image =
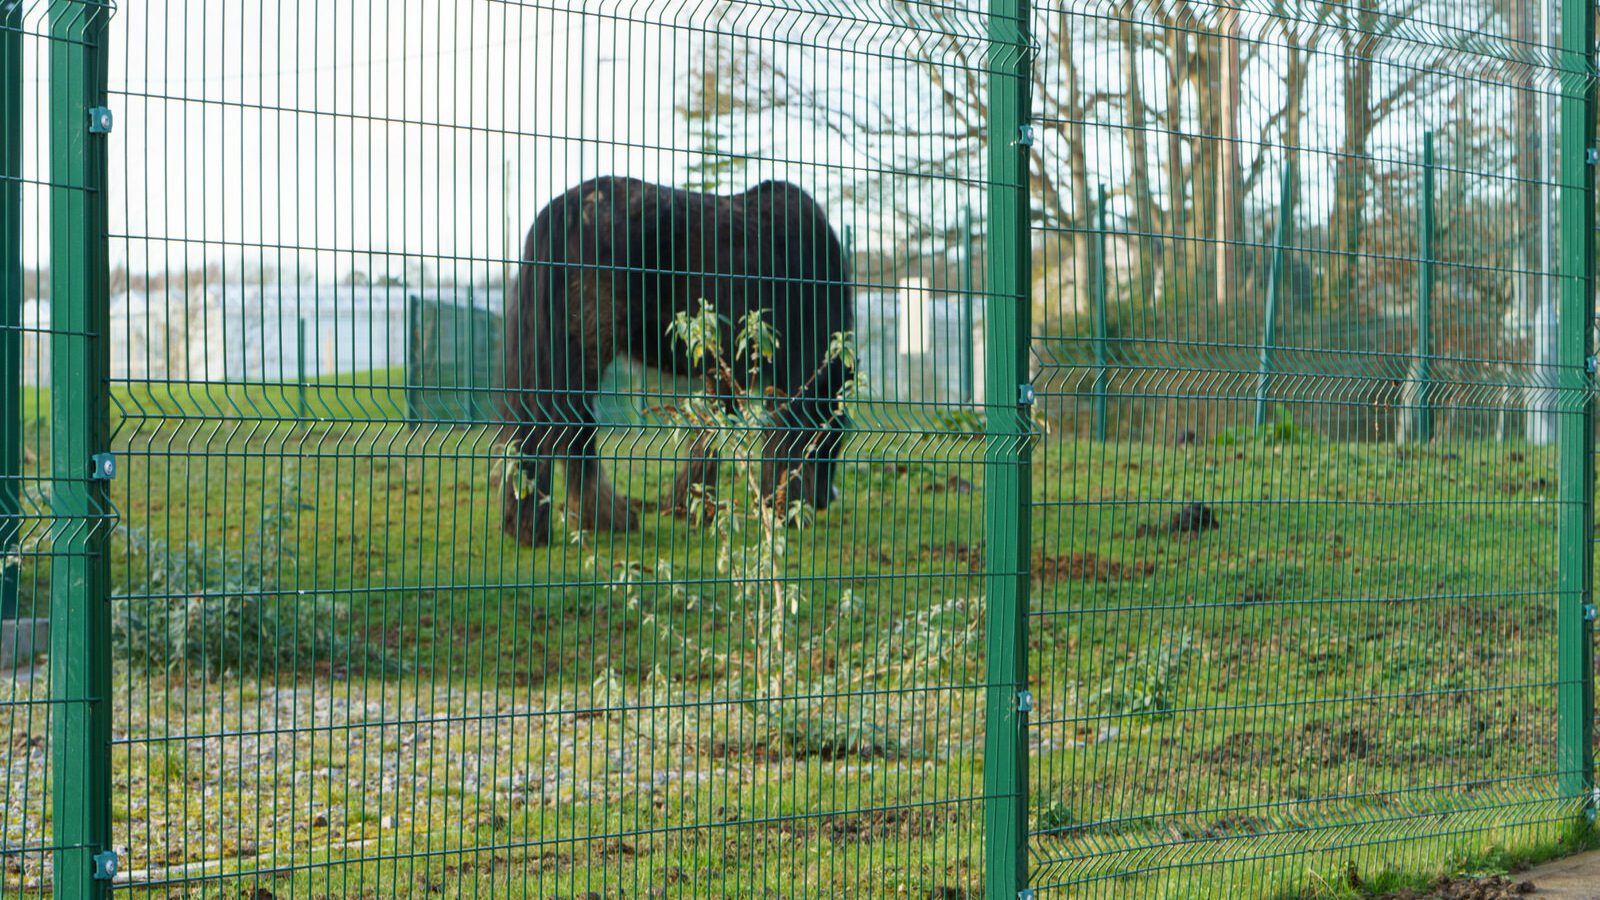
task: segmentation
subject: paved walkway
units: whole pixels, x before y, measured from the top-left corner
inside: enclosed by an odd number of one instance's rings
[[[1600,851],[1590,851],[1585,853],[1543,864],[1525,872],[1514,874],[1514,879],[1532,881],[1537,888],[1532,897],[1554,900],[1600,900]]]

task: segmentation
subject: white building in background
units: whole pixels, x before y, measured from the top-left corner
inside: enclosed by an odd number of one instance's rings
[[[406,364],[408,297],[501,313],[504,293],[499,289],[443,287],[412,290],[399,286],[284,284],[214,284],[196,289],[124,293],[112,297],[110,361],[113,381],[199,383],[255,381],[293,382],[301,375],[300,322],[305,321],[304,374],[311,379],[345,373],[400,368]],[[962,402],[963,367],[970,352],[974,399],[981,404],[984,394],[984,324],[981,298],[973,298],[970,324],[960,292],[935,293],[923,280],[913,278],[896,291],[856,293],[858,362],[874,398],[955,405]],[[24,383],[42,388],[49,385],[49,305],[47,301],[28,301],[24,307]]]
[[[893,292],[856,292],[856,338],[860,370],[866,378],[872,397],[884,400],[958,405],[963,402],[963,371],[970,354],[973,398],[981,403],[984,389],[984,336],[981,298],[972,297],[969,323],[966,300],[959,292],[935,293],[924,279],[913,278],[902,281]]]
[[[227,376],[221,357],[208,350],[225,344],[226,323],[204,290],[174,290],[158,292],[131,292],[112,296],[110,304],[112,338],[109,350],[112,379],[132,382],[157,381],[220,381]]]
[[[126,382],[295,381],[303,371],[307,378],[403,367],[406,359],[408,297],[468,305],[500,313],[503,294],[498,288],[430,288],[409,290],[401,286],[277,283],[273,284],[214,284],[187,290],[135,291],[114,295],[110,303],[111,338],[109,350],[112,380]],[[49,387],[50,316],[48,299],[24,304],[23,383],[39,387]]]
[[[24,301],[22,309],[22,381],[24,385],[38,387],[47,386],[50,361],[50,351],[48,330],[50,321],[48,302],[34,299]]]
[[[932,334],[929,327],[931,295],[926,280],[919,278],[910,278],[902,281],[897,294],[897,321],[896,326],[898,352],[902,355],[921,355],[929,353],[933,346]]]

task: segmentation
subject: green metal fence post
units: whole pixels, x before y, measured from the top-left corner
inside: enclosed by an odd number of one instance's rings
[[[994,900],[1014,897],[1027,885],[1027,714],[1028,708],[1026,618],[1029,597],[1031,464],[1030,440],[1032,389],[1027,383],[1031,303],[1031,246],[1029,236],[1029,175],[1031,56],[1028,0],[991,0],[989,8],[989,164],[986,293],[986,370],[985,399],[987,430],[985,511],[986,531],[986,706],[984,758],[986,896]]]
[[[1096,223],[1091,250],[1092,254],[1093,348],[1096,372],[1093,390],[1093,417],[1094,440],[1102,442],[1106,440],[1108,372],[1108,348],[1106,246],[1106,211],[1105,188],[1102,183],[1098,188],[1096,207]]]
[[[1434,136],[1431,131],[1424,134],[1422,179],[1418,249],[1418,279],[1416,313],[1416,340],[1413,379],[1415,386],[1415,440],[1419,442],[1431,441],[1433,420],[1431,405],[1431,314],[1434,278],[1433,242],[1435,229],[1434,212]]]
[[[109,583],[110,479],[116,470],[109,452],[109,301],[106,139],[112,124],[106,105],[106,26],[111,6],[95,0],[52,6],[49,49],[51,345],[52,576],[50,614],[50,691],[53,704],[52,757],[55,897],[109,897],[110,852],[111,658]]]
[[[1558,463],[1560,490],[1558,586],[1558,787],[1562,795],[1579,801],[1590,822],[1594,816],[1594,771],[1593,740],[1594,702],[1592,661],[1594,475],[1594,373],[1593,369],[1595,180],[1594,153],[1596,83],[1593,75],[1595,30],[1593,0],[1562,0],[1559,195],[1560,260],[1559,337],[1559,376],[1563,389],[1558,428]]]
[[[965,405],[976,402],[975,381],[974,262],[973,257],[973,220],[971,208],[963,205],[959,218],[962,240],[962,247],[960,259],[960,273],[962,289],[961,317],[963,349],[961,360],[961,400]]]
[[[1257,428],[1265,426],[1273,363],[1277,314],[1281,297],[1286,248],[1292,237],[1292,225],[1289,221],[1293,186],[1293,161],[1286,163],[1281,178],[1279,212],[1275,233],[1268,279],[1265,318],[1258,370],[1258,378],[1254,421]]]
[[[22,15],[22,4],[0,0],[0,133],[7,136],[0,140],[0,619],[16,618],[20,576],[20,558],[14,554],[20,531],[20,495],[22,472],[22,424],[21,420],[22,342],[21,338],[23,278],[21,252],[22,198]]]

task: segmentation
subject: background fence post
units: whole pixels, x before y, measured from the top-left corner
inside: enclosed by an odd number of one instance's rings
[[[1559,377],[1563,387],[1558,428],[1558,465],[1560,489],[1558,584],[1558,765],[1560,795],[1578,800],[1591,823],[1594,817],[1592,728],[1594,709],[1591,633],[1593,602],[1594,430],[1593,370],[1594,277],[1595,167],[1590,164],[1595,126],[1595,80],[1592,74],[1595,31],[1592,0],[1562,0],[1559,195]]]
[[[422,381],[424,366],[422,349],[423,343],[423,317],[421,296],[407,292],[406,299],[407,335],[405,345],[405,375],[406,421],[408,428],[415,430],[420,426]]]
[[[110,484],[108,363],[109,305],[106,132],[111,124],[90,111],[106,106],[106,40],[110,6],[98,1],[52,6],[49,44],[51,351],[52,576],[50,614],[50,690],[53,703],[52,756],[55,897],[109,897],[110,879],[96,877],[97,856],[110,852],[111,658],[109,583]]]
[[[1091,269],[1093,274],[1092,291],[1093,313],[1095,380],[1093,390],[1093,421],[1094,439],[1103,443],[1106,439],[1107,426],[1108,354],[1106,226],[1106,188],[1102,183],[1098,188],[1096,204],[1096,223],[1093,237]]]
[[[1025,705],[1021,701],[1027,686],[1026,617],[1030,582],[1031,398],[1027,367],[1031,322],[1031,266],[1029,169],[1031,58],[1028,0],[991,0],[989,10],[988,232],[986,236],[986,354],[985,407],[987,427],[985,511],[986,539],[986,708],[983,769],[985,801],[985,896],[993,900],[1014,898],[1027,885],[1027,757]]]
[[[1285,165],[1281,178],[1280,199],[1268,280],[1265,318],[1259,361],[1257,390],[1254,423],[1258,429],[1267,423],[1267,409],[1273,363],[1277,314],[1281,297],[1286,248],[1292,236],[1292,225],[1289,221],[1293,186],[1293,162],[1289,161]]]
[[[975,346],[973,230],[972,208],[964,206],[961,210],[959,220],[962,242],[960,272],[962,291],[961,319],[963,350],[961,361],[961,403],[966,404],[976,403],[975,382]]]
[[[1424,134],[1418,244],[1418,278],[1416,312],[1416,340],[1412,380],[1415,386],[1414,416],[1416,441],[1425,443],[1432,439],[1433,415],[1431,405],[1431,334],[1434,275],[1434,195],[1435,191],[1434,134],[1430,131]]]
[[[307,385],[306,346],[306,319],[302,316],[297,319],[297,374],[298,396],[298,417],[302,426],[308,416],[307,399],[306,395]]]
[[[20,558],[14,555],[20,532],[20,497],[22,470],[21,349],[23,272],[21,255],[23,126],[22,117],[22,48],[23,7],[20,3],[0,1],[0,135],[7,136],[0,140],[0,619],[16,618],[20,575]]]

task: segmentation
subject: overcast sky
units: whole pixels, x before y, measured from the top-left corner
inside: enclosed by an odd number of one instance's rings
[[[911,73],[892,59],[904,39],[881,27],[848,43],[857,55],[814,48],[838,42],[839,29],[822,17],[760,5],[740,6],[739,18],[715,20],[712,0],[657,0],[513,3],[478,0],[373,0],[366,2],[172,0],[122,3],[112,25],[110,81],[117,124],[111,139],[113,254],[135,271],[176,270],[259,252],[270,265],[327,280],[352,270],[401,273],[408,254],[459,278],[475,277],[508,252],[507,235],[521,235],[542,203],[582,178],[611,173],[682,183],[696,147],[674,109],[708,29],[762,33],[764,47],[829,103],[857,111],[889,108],[914,121],[939,114],[920,107]],[[746,120],[725,148],[768,157],[738,180],[780,176],[832,196],[870,159],[859,148],[792,115],[770,114]],[[1280,94],[1277,52],[1268,49],[1248,71],[1243,133],[1251,137]],[[1338,117],[1336,57],[1314,71],[1307,142],[1330,145]],[[970,202],[976,195],[920,197],[928,183],[908,179],[897,186],[894,206],[953,219],[952,203]],[[1113,186],[1124,178],[1125,154],[1106,129],[1089,147],[1093,169]],[[1080,49],[1086,79],[1118,77],[1114,46]],[[867,239],[892,243],[895,229],[859,207],[850,213]],[[29,65],[29,123],[39,123],[42,58]],[[27,259],[37,263],[43,219],[32,191]],[[1159,60],[1152,52],[1143,62],[1149,103],[1161,105]],[[1315,211],[1327,171],[1310,171],[1304,209]],[[30,176],[40,177],[40,133],[27,143]],[[1274,173],[1257,200],[1275,202]],[[833,0],[809,0],[811,5],[848,9]]]
[[[233,257],[257,244],[289,264],[295,248],[425,254],[446,267],[455,258],[502,256],[507,212],[520,232],[542,201],[582,177],[615,171],[672,181],[685,157],[652,149],[672,144],[674,92],[688,63],[690,31],[500,3],[403,1],[366,3],[196,2],[122,3],[112,28],[111,103],[118,119],[111,143],[113,229],[130,238],[113,244],[134,270],[176,269],[222,253]],[[318,260],[318,265],[384,270],[383,259],[349,255]],[[684,4],[634,3],[635,16],[662,18],[660,8]],[[29,90],[29,122],[39,123],[40,91]],[[39,174],[40,153],[29,152],[30,175]],[[25,253],[36,261],[39,248],[35,232]],[[45,60],[28,60],[35,83]]]

